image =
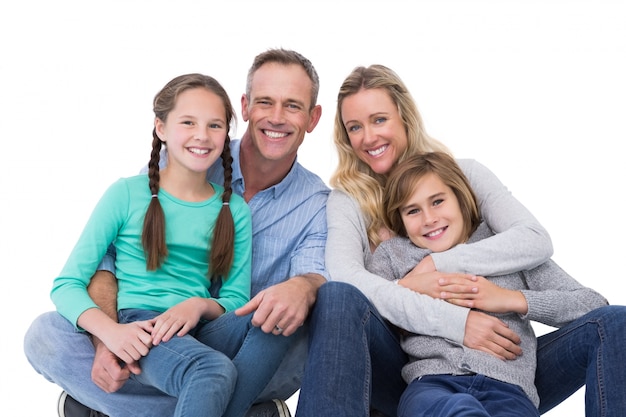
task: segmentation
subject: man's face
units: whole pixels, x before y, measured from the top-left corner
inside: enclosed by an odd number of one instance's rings
[[[298,149],[304,139],[305,133],[312,131],[318,122],[321,115],[321,109],[319,105],[311,109],[311,99],[312,83],[303,68],[294,64],[286,65],[275,63],[269,63],[262,66],[254,73],[250,90],[250,96],[242,95],[242,112],[243,120],[248,122],[248,129],[252,145],[265,160],[280,161],[285,159],[294,160]]]

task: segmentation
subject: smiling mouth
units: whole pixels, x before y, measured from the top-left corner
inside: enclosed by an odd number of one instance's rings
[[[442,234],[447,228],[447,225],[446,227],[440,228],[428,233],[423,235],[423,236],[427,238],[431,238],[436,237]]]
[[[209,154],[209,150],[207,149],[192,148],[188,148],[188,150],[192,153],[199,155]]]
[[[280,139],[285,137],[288,136],[288,133],[283,132],[279,132],[267,130],[262,130],[263,133],[270,138],[275,139]]]
[[[377,156],[381,154],[387,149],[389,145],[385,145],[373,150],[368,150],[367,153],[371,156]]]

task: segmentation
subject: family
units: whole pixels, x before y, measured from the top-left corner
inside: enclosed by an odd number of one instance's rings
[[[284,402],[299,390],[297,417],[434,416],[536,416],[546,413],[585,385],[585,416],[623,417],[626,412],[626,306],[611,306],[603,296],[577,282],[551,260],[552,246],[548,233],[487,167],[474,160],[456,160],[446,146],[428,135],[409,89],[392,69],[379,65],[355,68],[345,79],[338,92],[333,135],[339,161],[328,188],[320,178],[297,163],[297,152],[307,133],[313,132],[323,112],[317,101],[320,82],[313,64],[298,52],[279,48],[266,50],[254,58],[241,99],[241,117],[249,125],[240,140],[229,137],[237,116],[220,82],[204,74],[187,74],[174,78],[155,95],[151,159],[139,175],[116,181],[102,195],[50,293],[57,310],[37,317],[25,334],[24,351],[34,370],[63,389],[58,410],[60,417],[291,416]],[[546,323],[558,329],[536,338],[530,321]]]

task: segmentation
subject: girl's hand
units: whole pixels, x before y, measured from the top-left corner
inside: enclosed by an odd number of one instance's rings
[[[186,334],[197,325],[202,316],[205,300],[199,297],[192,297],[170,308],[158,316],[151,320],[154,328],[152,332],[153,339],[152,343],[156,346],[162,341],[166,342],[176,335],[180,337]]]
[[[128,364],[131,364],[137,361],[142,357],[147,355],[151,347],[153,346],[151,333],[152,329],[152,324],[148,321],[139,321],[125,324],[113,323],[109,330],[98,336],[105,346],[121,360]]]

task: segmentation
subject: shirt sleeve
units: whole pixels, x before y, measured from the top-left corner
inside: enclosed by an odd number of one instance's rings
[[[325,253],[327,237],[327,228],[326,209],[327,193],[318,193],[310,198],[312,199],[307,205],[309,210],[314,213],[303,218],[309,219],[307,223],[301,225],[303,233],[306,233],[305,237],[300,243],[292,255],[290,262],[290,277],[312,273],[321,275],[328,280],[329,276],[325,263]]]
[[[553,261],[550,260],[536,268],[522,272],[526,281],[528,289],[521,291],[527,300],[528,312],[524,317],[554,327],[561,327],[589,312],[597,308],[608,305],[607,299],[592,289],[584,286],[568,274]]]
[[[87,286],[97,267],[108,247],[114,241],[117,232],[127,217],[129,194],[127,185],[123,180],[119,180],[108,188],[97,204],[70,255],[59,276],[54,280],[51,294],[51,298],[56,307],[58,312],[76,326],[78,318],[86,309],[99,308],[90,297],[87,291]]]
[[[484,276],[503,275],[533,268],[547,261],[553,253],[552,243],[548,233],[537,220],[511,193],[490,170],[475,160],[458,160],[459,164],[467,177],[476,195],[481,215],[483,219],[496,235],[471,244],[460,244],[444,252],[434,253],[431,256],[438,271],[469,273]]]

